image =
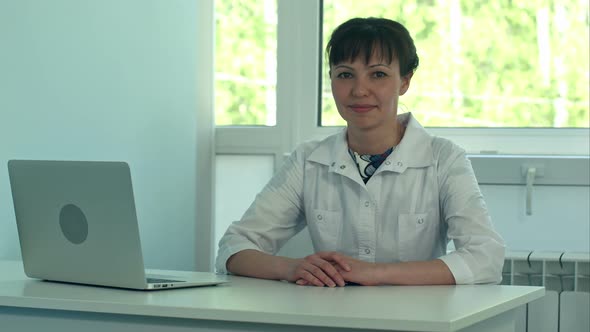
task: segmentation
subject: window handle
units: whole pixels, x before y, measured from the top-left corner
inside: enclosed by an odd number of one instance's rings
[[[528,216],[532,215],[532,195],[534,180],[536,176],[536,171],[537,171],[535,167],[529,167],[526,171],[526,215]]]

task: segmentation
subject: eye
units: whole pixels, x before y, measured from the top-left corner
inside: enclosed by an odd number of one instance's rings
[[[349,72],[341,72],[336,75],[337,78],[344,79],[352,78],[352,74]]]
[[[373,73],[373,76],[377,78],[383,78],[388,76],[385,72],[379,71]]]

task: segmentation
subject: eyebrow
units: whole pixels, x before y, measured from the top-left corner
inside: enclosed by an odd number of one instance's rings
[[[368,66],[369,68],[382,67],[380,66],[385,67],[389,69],[391,69],[391,67],[385,64],[381,63],[376,63],[378,64],[373,64]],[[351,70],[353,70],[353,68],[349,66],[345,65],[337,65],[333,68],[335,69],[344,68]]]
[[[369,68],[381,67],[385,67],[389,69],[390,69],[392,68],[388,65],[380,63],[376,63],[378,64],[369,65]]]

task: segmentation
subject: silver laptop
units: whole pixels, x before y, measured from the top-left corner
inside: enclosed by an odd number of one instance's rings
[[[184,287],[215,285],[227,282],[227,277],[212,273],[194,272],[189,274],[196,280],[188,280],[178,275],[146,275],[142,254],[129,164],[117,162],[61,161],[9,160],[8,165],[10,182],[25,273],[29,277],[55,281],[144,290],[157,290]]]

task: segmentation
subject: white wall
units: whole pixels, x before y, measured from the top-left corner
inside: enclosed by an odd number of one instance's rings
[[[7,160],[15,158],[40,159],[123,160],[131,165],[145,259],[147,267],[192,269],[195,265],[196,121],[196,66],[198,47],[196,36],[197,1],[183,0],[158,1],[140,0],[50,0],[0,0],[0,258],[19,258],[20,254],[6,167]]]
[[[495,227],[505,240],[509,250],[561,251],[576,252],[590,252],[590,187],[586,186],[577,187],[569,186],[535,186],[533,190],[532,203],[532,215],[527,216],[525,212],[526,200],[526,193],[525,186],[515,186],[483,185],[481,189],[493,220]]]

